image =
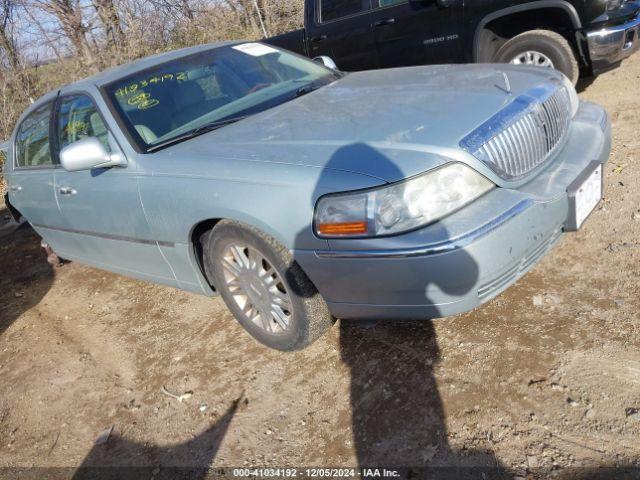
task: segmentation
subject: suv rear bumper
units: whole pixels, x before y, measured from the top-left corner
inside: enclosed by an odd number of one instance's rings
[[[637,17],[627,22],[619,25],[608,27],[593,31],[587,32],[587,40],[589,48],[589,52],[592,64],[593,73],[597,74],[610,69],[632,54],[640,48],[640,17]]]

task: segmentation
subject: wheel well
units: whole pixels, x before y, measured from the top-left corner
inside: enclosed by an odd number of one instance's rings
[[[8,193],[5,193],[4,198],[5,205],[9,211],[9,212],[13,218],[16,222],[20,222],[22,215],[10,202]]]
[[[485,24],[479,32],[477,50],[477,62],[491,62],[495,54],[506,41],[524,32],[538,29],[551,30],[564,36],[575,51],[578,52],[572,19],[564,9],[557,7],[550,7],[522,11],[507,14],[494,19]]]
[[[213,229],[223,219],[217,218],[219,219],[211,219],[203,220],[192,228],[190,239],[192,247],[198,266],[211,288],[215,291],[217,291],[213,283],[213,277],[212,272],[210,272],[204,258],[204,249],[210,233]]]
[[[190,238],[191,248],[198,266],[205,279],[215,293],[217,290],[213,281],[214,277],[205,260],[205,248],[209,239],[210,234],[217,224],[226,218],[214,218],[201,221],[192,228]],[[280,241],[271,235],[262,233],[265,232],[247,224],[242,224],[248,227],[253,228],[259,233],[266,235],[280,243]],[[300,265],[294,261],[305,275],[306,274]]]

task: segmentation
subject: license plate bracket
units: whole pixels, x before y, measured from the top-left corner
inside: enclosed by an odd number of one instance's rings
[[[569,202],[569,211],[567,220],[565,226],[565,231],[578,231],[602,199],[604,190],[603,171],[603,166],[600,162],[592,161],[569,186],[567,190]]]

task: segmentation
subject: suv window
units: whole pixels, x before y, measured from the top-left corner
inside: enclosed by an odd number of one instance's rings
[[[321,0],[321,9],[320,16],[322,22],[330,21],[369,10],[371,5],[371,0]]]
[[[59,148],[61,149],[73,143],[88,137],[97,137],[107,150],[110,150],[108,142],[108,131],[106,126],[91,98],[86,95],[79,94],[65,97],[61,100],[59,109],[58,120],[58,130]]]
[[[374,8],[382,8],[401,4],[403,3],[407,3],[407,0],[373,0]]]
[[[16,136],[15,149],[15,161],[16,167],[34,167],[49,166],[53,164],[50,148],[49,135],[49,128],[52,104],[48,103],[38,108],[26,117],[20,126]]]

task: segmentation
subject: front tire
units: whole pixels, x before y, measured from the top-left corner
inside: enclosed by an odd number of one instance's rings
[[[258,341],[271,348],[284,351],[300,350],[311,344],[333,325],[334,321],[324,300],[302,270],[293,259],[291,253],[274,239],[249,226],[233,221],[223,220],[210,232],[205,251],[205,260],[213,277],[214,284],[228,307],[242,326]]]
[[[531,65],[554,68],[567,76],[575,85],[579,78],[579,69],[575,52],[567,40],[561,35],[555,32],[546,30],[532,30],[516,36],[509,40],[498,50],[493,59],[496,63],[505,63]]]

